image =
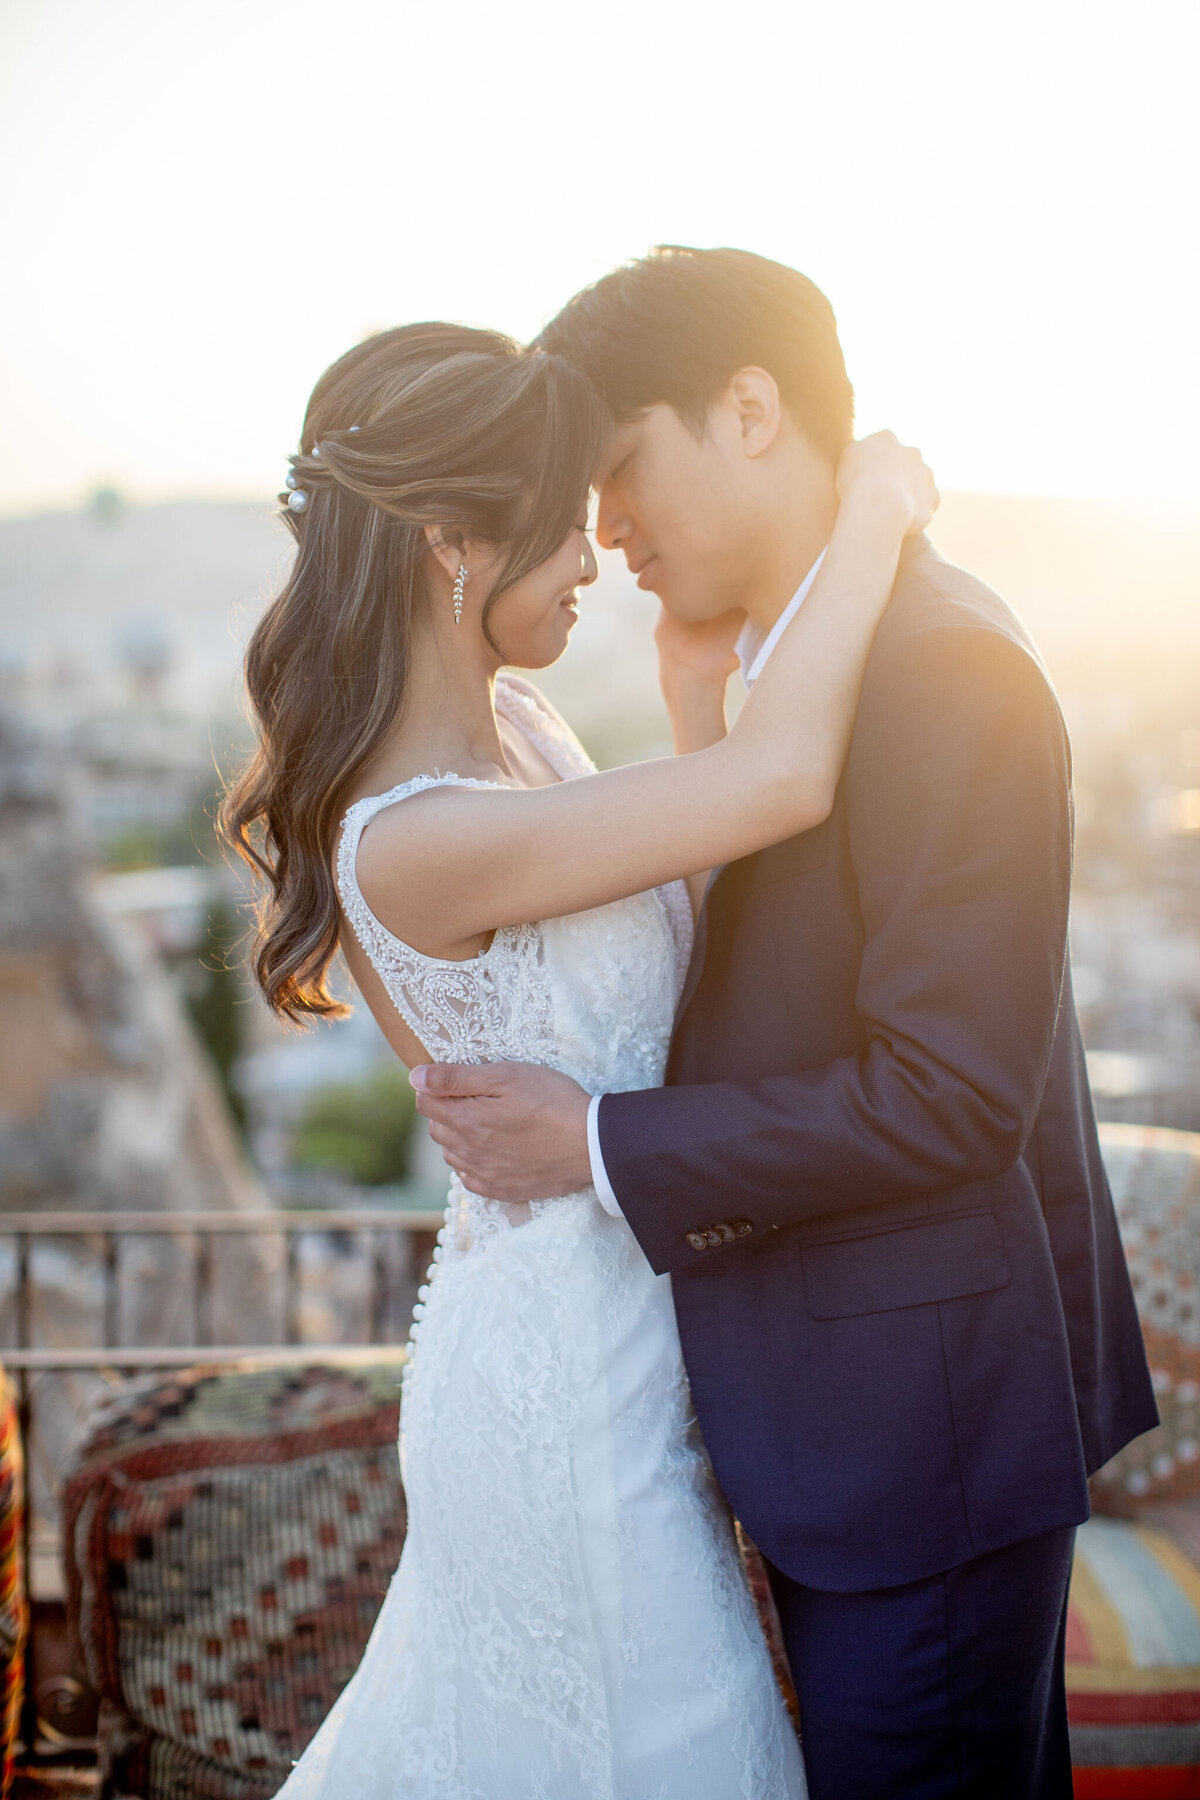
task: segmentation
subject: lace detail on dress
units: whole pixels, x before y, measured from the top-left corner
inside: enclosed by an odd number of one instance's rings
[[[671,930],[675,954],[676,996],[681,995],[694,944],[694,920],[690,896],[685,882],[679,879],[656,890],[665,912]]]

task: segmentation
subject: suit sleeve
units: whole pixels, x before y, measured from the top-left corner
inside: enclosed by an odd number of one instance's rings
[[[990,630],[956,626],[917,632],[870,671],[844,777],[852,857],[865,938],[856,1000],[864,1040],[857,1054],[755,1081],[669,1087],[603,1098],[597,1118],[604,1161],[624,1214],[657,1272],[688,1267],[706,1253],[689,1245],[686,1235],[717,1220],[746,1222],[756,1232],[876,1204],[893,1204],[1003,1172],[1018,1160],[1033,1126],[1051,1053],[1065,965],[1071,846],[1069,746],[1057,704],[1042,670],[1018,643]]]

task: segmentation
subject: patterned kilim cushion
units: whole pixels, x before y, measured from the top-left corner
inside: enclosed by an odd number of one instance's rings
[[[1106,1125],[1101,1127],[1105,1164],[1112,1188],[1163,1423],[1121,1452],[1093,1481],[1094,1504],[1103,1512],[1135,1516],[1146,1501],[1179,1501],[1200,1496],[1200,1135],[1144,1127]]]
[[[63,1527],[71,1608],[92,1680],[102,1696],[100,1760],[113,1789],[153,1800],[263,1800],[273,1795],[356,1666],[400,1554],[406,1522],[396,1449],[402,1352],[375,1351],[357,1364],[197,1370],[127,1383],[95,1411],[69,1461],[63,1497]]]
[[[0,1800],[9,1793],[12,1777],[13,1746],[19,1722],[23,1691],[23,1655],[28,1626],[28,1610],[22,1570],[23,1465],[15,1400],[4,1374],[0,1369]]]
[[[1067,1637],[1067,1679],[1077,1800],[1197,1800],[1200,1795],[1200,1504],[1154,1507],[1135,1523],[1097,1516],[1080,1529],[1072,1584]]]

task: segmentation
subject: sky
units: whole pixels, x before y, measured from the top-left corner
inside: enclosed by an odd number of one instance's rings
[[[99,483],[141,500],[274,495],[316,376],[367,331],[415,318],[453,317],[527,336],[577,288],[656,242],[740,245],[801,267],[834,301],[864,430],[886,425],[924,449],[944,490],[1200,499],[1199,0],[910,0],[738,1],[614,0],[586,10],[563,0],[212,0],[192,8],[136,0],[0,0],[0,246],[0,513],[74,505]]]

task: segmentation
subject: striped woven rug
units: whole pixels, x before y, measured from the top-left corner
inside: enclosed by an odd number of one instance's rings
[[[1149,1509],[1136,1523],[1096,1516],[1080,1529],[1072,1584],[1067,1637],[1067,1680],[1077,1800],[1200,1800],[1200,1506],[1195,1502]]]

